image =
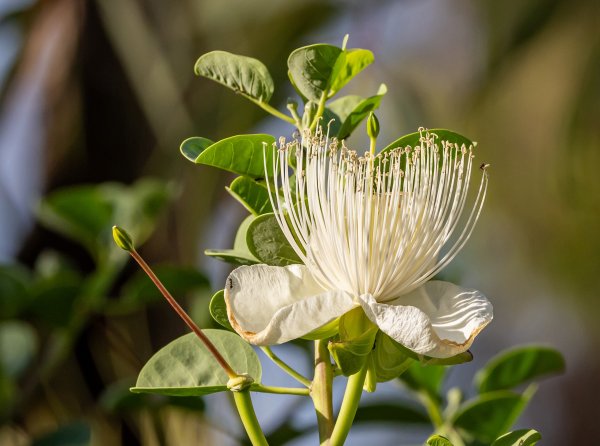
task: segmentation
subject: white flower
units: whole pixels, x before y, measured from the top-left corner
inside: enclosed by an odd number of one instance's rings
[[[468,349],[474,338],[492,319],[492,305],[479,291],[464,289],[450,283],[430,280],[453,259],[468,239],[479,216],[487,188],[487,174],[484,169],[474,203],[466,212],[465,222],[459,225],[459,219],[465,209],[473,164],[473,148],[436,140],[437,136],[421,129],[419,146],[399,148],[374,157],[368,153],[361,157],[341,144],[322,135],[304,134],[301,141],[286,142],[282,140],[273,160],[274,174],[269,192],[277,220],[286,238],[304,264],[279,267],[263,265],[243,266],[233,271],[228,278],[225,293],[230,322],[239,334],[251,343],[262,345],[282,343],[305,335],[334,320],[360,305],[368,318],[390,337],[416,353],[433,357],[450,357]],[[291,158],[295,161],[296,171],[293,177],[289,164]]]

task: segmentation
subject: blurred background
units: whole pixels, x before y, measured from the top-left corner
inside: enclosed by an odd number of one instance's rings
[[[567,373],[544,382],[519,425],[541,430],[545,445],[589,444],[598,432],[600,313],[598,275],[600,271],[600,4],[594,0],[462,0],[290,1],[258,0],[182,0],[174,3],[155,0],[1,0],[0,5],[0,399],[0,445],[136,445],[236,444],[240,431],[224,397],[171,399],[128,394],[140,368],[153,352],[186,331],[128,259],[113,248],[109,228],[116,222],[146,242],[141,251],[203,327],[212,325],[205,307],[213,291],[221,288],[228,266],[203,256],[204,248],[229,248],[244,211],[223,189],[231,179],[219,171],[189,163],[178,152],[180,141],[195,135],[217,140],[237,133],[266,132],[285,135],[290,131],[246,100],[207,80],[194,77],[193,64],[199,55],[216,48],[261,59],[271,71],[277,86],[271,103],[282,111],[293,92],[287,80],[286,55],[299,46],[320,42],[341,45],[343,35],[350,33],[349,46],[372,49],[377,61],[346,88],[343,93],[374,94],[381,81],[389,87],[379,113],[383,145],[422,126],[450,128],[478,141],[478,159],[491,164],[489,196],[481,220],[468,246],[445,273],[463,285],[482,290],[495,304],[495,320],[474,343],[475,362],[453,369],[450,383],[468,387],[474,371],[498,351],[517,344],[542,343],[557,347],[567,358]],[[301,415],[299,401],[284,399],[276,407],[256,398],[262,421],[272,431],[312,423],[312,413]],[[356,426],[348,444],[363,444],[368,437],[394,446],[406,431],[415,445],[424,436],[416,430],[391,423]],[[293,361],[305,353],[293,346],[281,353]],[[367,140],[360,130],[348,145],[358,148]],[[310,434],[289,444],[313,444],[315,437]],[[392,386],[381,386],[392,396],[403,392]]]

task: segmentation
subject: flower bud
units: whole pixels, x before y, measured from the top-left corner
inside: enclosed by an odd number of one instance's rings
[[[112,231],[114,240],[117,245],[122,249],[129,252],[133,251],[134,249],[133,241],[127,232],[123,229],[117,226],[113,226]]]
[[[374,139],[378,137],[380,131],[380,127],[379,122],[377,118],[373,112],[370,112],[367,121],[367,132],[368,136],[372,139]]]

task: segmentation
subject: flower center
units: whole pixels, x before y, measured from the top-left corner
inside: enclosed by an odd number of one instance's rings
[[[286,238],[318,282],[326,289],[341,289],[357,296],[368,292],[381,302],[395,298],[412,290],[431,278],[453,259],[469,237],[479,216],[487,188],[487,175],[484,171],[477,195],[465,223],[459,227],[458,223],[465,206],[472,168],[473,148],[436,140],[436,135],[420,129],[419,146],[391,149],[374,157],[367,152],[363,156],[319,132],[315,134],[304,133],[301,139],[287,142],[282,138],[273,160],[274,174],[269,192],[275,215]]]

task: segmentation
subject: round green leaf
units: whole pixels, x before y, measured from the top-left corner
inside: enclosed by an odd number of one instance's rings
[[[542,439],[541,434],[535,430],[531,429],[523,429],[515,431],[503,435],[494,441],[491,446],[533,446]]]
[[[245,207],[248,211],[257,216],[263,214],[273,212],[272,206],[270,200],[269,193],[266,187],[249,178],[241,176],[233,180],[229,187],[226,188],[229,193]]]
[[[208,147],[196,158],[195,162],[215,167],[241,175],[247,176],[256,179],[264,179],[265,175],[272,176],[273,172],[273,162],[272,164],[274,136],[264,134],[252,134],[250,135],[237,135],[224,139],[213,144]],[[265,164],[265,155],[267,161]]]
[[[161,349],[151,358],[141,370],[135,387],[130,390],[137,393],[153,393],[177,396],[195,396],[218,392],[227,390],[228,376],[201,341],[194,334],[190,333],[177,339]],[[205,329],[204,333],[236,372],[240,374],[245,373],[252,377],[256,383],[260,383],[262,371],[258,357],[251,346],[234,333],[223,330]]]
[[[430,446],[453,446],[452,444],[447,438],[440,435],[434,435],[430,437],[427,440],[426,444]]]
[[[215,293],[211,299],[209,306],[209,310],[212,317],[215,321],[225,328],[229,330],[233,331],[233,328],[228,320],[226,304],[224,298],[224,290],[220,290]]]
[[[565,370],[565,361],[561,353],[554,349],[542,346],[531,345],[520,347],[504,352],[490,360],[477,374],[475,380],[480,393],[505,389],[511,389],[522,384],[546,375],[560,373]]]
[[[194,162],[203,151],[208,147],[214,143],[214,142],[206,138],[200,137],[190,137],[183,141],[180,146],[180,151],[184,157],[190,161]]]
[[[341,69],[341,64],[337,63],[339,57],[343,52],[341,48],[326,44],[317,44],[307,46],[294,50],[288,58],[289,78],[304,98],[318,102],[323,94],[328,94],[334,80]]]
[[[283,266],[302,262],[283,234],[273,213],[268,213],[255,218],[249,226],[247,234],[247,242],[250,252],[263,263],[275,266]]]
[[[230,53],[223,51],[212,51],[200,57],[197,61],[194,68],[196,74],[208,78],[221,84],[233,90],[237,93],[261,102],[268,102],[273,94],[274,88],[274,84],[272,78],[265,65],[257,59]]]

